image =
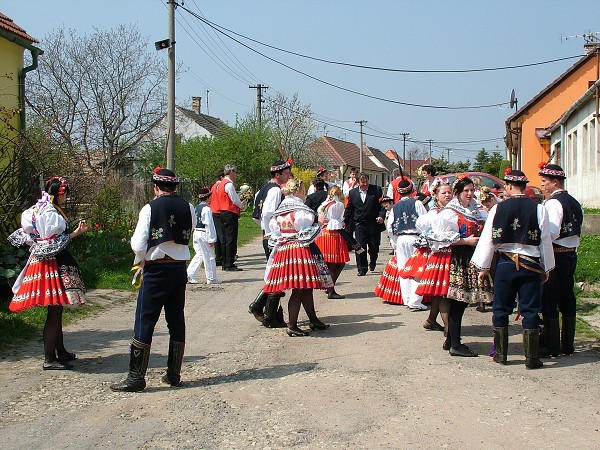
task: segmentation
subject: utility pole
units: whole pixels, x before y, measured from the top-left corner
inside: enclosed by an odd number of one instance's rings
[[[449,157],[451,150],[450,148],[445,149],[447,150],[447,160],[449,164],[450,162],[450,158],[449,160],[450,156]]]
[[[169,10],[169,33],[170,45],[168,49],[168,116],[169,128],[167,148],[167,168],[174,171],[175,169],[175,82],[175,14],[176,0],[168,0]]]
[[[264,101],[262,98],[262,93],[263,89],[267,89],[270,87],[261,85],[260,83],[255,86],[249,86],[249,88],[258,90],[257,91],[257,118],[259,127],[263,126],[262,125],[262,104]]]
[[[206,113],[207,115],[211,114],[209,112],[209,90],[206,90],[206,103],[207,111]]]
[[[402,175],[404,175],[404,171],[406,166],[406,142],[407,138],[409,135],[409,133],[400,133],[403,137],[403,158],[402,171]]]
[[[430,139],[425,141],[429,143],[429,163],[431,163],[432,153],[432,144],[433,140]]]
[[[359,159],[359,172],[363,172],[363,126],[368,122],[364,120],[359,120],[354,122],[360,125],[360,140]]]

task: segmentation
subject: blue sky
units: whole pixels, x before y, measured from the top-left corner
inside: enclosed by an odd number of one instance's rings
[[[417,143],[431,139],[434,158],[451,147],[451,161],[472,159],[481,148],[503,151],[504,121],[513,112],[506,106],[476,109],[449,110],[404,106],[392,102],[455,107],[487,105],[507,102],[511,89],[515,89],[519,105],[523,105],[578,60],[571,59],[527,68],[469,73],[403,73],[369,70],[322,63],[280,52],[237,37],[248,46],[311,76],[342,88],[394,101],[386,102],[347,92],[297,73],[263,57],[210,28],[181,8],[176,13],[176,59],[187,70],[179,75],[177,86],[177,104],[191,106],[191,96],[202,96],[202,111],[207,113],[206,98],[208,89],[208,113],[233,125],[237,115],[243,117],[255,109],[257,91],[247,86],[259,83],[269,86],[266,96],[280,92],[289,97],[297,93],[301,102],[310,106],[320,124],[319,133],[359,143],[357,120],[366,120],[364,142],[381,150],[396,149],[402,154],[402,132],[411,133],[408,148],[430,148]],[[528,64],[583,55],[583,38],[572,38],[561,41],[561,37],[600,31],[596,1],[570,0],[485,1],[319,0],[223,0],[217,1],[185,0],[184,7],[218,25],[266,44],[309,56],[359,65],[411,70],[465,70]],[[154,42],[168,37],[168,14],[165,0],[78,1],[52,0],[12,0],[0,9],[44,45],[43,36],[62,25],[83,34],[97,29],[110,29],[122,24],[136,23],[148,41],[148,49],[154,52]]]

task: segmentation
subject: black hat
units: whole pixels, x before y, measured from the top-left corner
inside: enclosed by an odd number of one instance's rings
[[[324,167],[319,167],[316,172],[316,176],[318,177],[323,174],[327,172],[327,169],[323,168]]]
[[[269,172],[279,172],[284,170],[287,168],[291,168],[292,163],[292,159],[290,157],[287,161],[279,160],[275,161],[271,167]]]
[[[401,194],[409,194],[413,191],[413,186],[411,182],[405,179],[403,179],[398,185],[397,192]]]
[[[562,179],[567,179],[564,170],[559,165],[553,164],[540,163],[539,167],[540,167],[539,175],[544,176],[552,177]]]
[[[208,188],[202,188],[201,190],[200,188],[198,195],[199,199],[206,199],[211,196],[212,193],[211,192]]]
[[[522,171],[514,169],[508,168],[505,171],[505,175],[503,179],[504,181],[509,182],[528,183],[529,181],[526,176]]]
[[[155,167],[153,174],[152,179],[155,184],[161,184],[177,186],[181,181],[178,179],[173,171],[159,167]]]
[[[385,196],[384,196],[379,199],[380,204],[381,203],[388,202],[392,202],[393,204],[393,199],[389,197]]]

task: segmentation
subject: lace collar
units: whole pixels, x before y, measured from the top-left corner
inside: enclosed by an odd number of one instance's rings
[[[467,207],[462,206],[462,205],[457,198],[453,198],[443,209],[451,209],[456,212],[462,215],[471,220],[481,222],[485,221],[487,216],[480,207],[480,204],[476,200],[472,199]]]

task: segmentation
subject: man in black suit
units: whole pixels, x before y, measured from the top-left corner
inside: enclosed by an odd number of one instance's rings
[[[315,191],[306,197],[305,204],[315,211],[315,215],[319,206],[326,200],[328,195],[326,188],[326,184],[324,180],[320,178],[316,178],[312,183],[315,189]]]
[[[385,228],[384,222],[385,214],[385,210],[380,206],[379,199],[383,196],[381,187],[369,184],[369,175],[365,173],[360,173],[358,177],[359,184],[358,188],[350,190],[348,196],[348,203],[344,215],[344,220],[345,228],[349,230],[351,222],[354,227],[355,238],[363,248],[367,249],[370,261],[368,265],[371,271],[374,271],[378,255],[381,238],[381,233]],[[367,253],[356,254],[358,276],[364,276],[367,272]]]

